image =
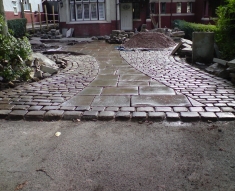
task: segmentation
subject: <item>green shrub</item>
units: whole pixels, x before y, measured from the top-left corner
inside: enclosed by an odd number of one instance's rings
[[[17,38],[25,36],[26,30],[27,19],[23,18],[19,19],[17,19],[9,20],[7,21],[8,27],[8,28],[12,30],[15,37]]]
[[[183,20],[174,20],[173,23],[173,27],[176,27],[185,32],[185,38],[188,39],[192,40],[192,33],[195,32],[213,32],[217,33],[217,29],[218,30],[216,26],[215,25],[207,24],[209,25],[201,24],[187,22]]]
[[[226,0],[223,6],[219,6],[217,9],[218,20],[217,23],[218,30],[217,41],[222,53],[223,58],[227,60],[230,60],[235,58],[235,0]]]
[[[30,68],[25,65],[24,60],[28,59],[32,52],[30,43],[26,37],[20,38],[16,38],[9,33],[6,35],[1,34],[1,32],[3,29],[4,24],[5,24],[2,16],[0,15],[0,68],[1,66],[0,74],[4,79],[6,81],[10,81],[16,79],[26,80],[29,79]]]

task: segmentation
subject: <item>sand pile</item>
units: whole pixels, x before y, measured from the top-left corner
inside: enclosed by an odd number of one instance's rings
[[[176,45],[174,41],[169,37],[162,33],[156,32],[142,32],[135,35],[128,41],[124,44],[124,47],[127,48],[166,48],[171,47]]]

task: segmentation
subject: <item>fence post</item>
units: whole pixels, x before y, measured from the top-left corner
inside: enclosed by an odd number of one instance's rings
[[[42,27],[41,18],[40,5],[38,3],[38,11],[39,17],[40,29],[42,32]]]
[[[54,4],[52,7],[53,18],[54,28],[56,28],[55,23],[55,17],[54,8]]]
[[[30,2],[29,6],[30,4],[30,12],[32,25],[32,29],[33,33],[35,32],[34,25],[33,16],[32,11],[32,7]]]
[[[49,29],[48,23],[48,19],[47,8],[45,4],[44,6],[45,13],[46,19],[46,20],[47,29]]]

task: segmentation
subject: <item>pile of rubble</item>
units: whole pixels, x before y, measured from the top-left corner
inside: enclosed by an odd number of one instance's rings
[[[193,42],[190,40],[186,40],[188,39],[181,38],[178,44],[174,49],[171,54],[171,55],[175,55],[176,54],[182,57],[189,56],[187,57],[192,57],[192,48]]]
[[[235,84],[235,59],[230,61],[227,61],[216,58],[213,59],[214,64],[213,64],[205,69],[207,72],[215,75],[219,77],[224,78],[230,80]]]
[[[44,34],[40,34],[39,30],[38,32],[37,30],[37,36],[41,37],[41,39],[61,39],[62,37],[62,35],[59,30],[53,29],[51,29],[51,30]]]
[[[133,36],[131,39],[124,43],[124,47],[127,48],[145,48],[152,49],[167,48],[175,46],[175,42],[169,37],[162,33],[156,32],[140,32]]]
[[[110,37],[106,39],[106,42],[112,44],[123,44],[127,39],[131,38],[134,34],[134,32],[127,32],[119,30],[113,30],[110,36],[108,36]]]

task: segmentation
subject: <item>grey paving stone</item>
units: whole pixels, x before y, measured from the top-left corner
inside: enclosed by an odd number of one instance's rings
[[[139,75],[129,75],[123,74],[125,75],[120,75],[119,81],[150,81],[151,79],[151,78],[143,74]]]
[[[98,119],[101,120],[113,120],[115,116],[115,112],[111,111],[101,111],[99,114]]]
[[[222,121],[235,120],[235,115],[233,113],[229,112],[220,112],[215,114],[217,115],[219,120]]]
[[[90,110],[90,106],[79,106],[78,108],[77,106],[75,110],[78,111],[89,111]]]
[[[197,107],[201,107],[206,106],[204,104],[197,101],[189,97],[188,98],[191,103],[192,105],[193,106]]]
[[[199,113],[201,116],[201,120],[204,121],[217,121],[218,120],[216,114],[213,112],[199,112]]]
[[[47,110],[45,111],[54,110],[59,110],[60,108],[60,106],[46,106],[41,109],[42,110]]]
[[[189,110],[185,107],[173,107],[173,111],[176,112],[187,112]]]
[[[76,107],[74,106],[62,106],[61,105],[60,110],[68,111],[72,111],[75,110]]]
[[[97,111],[85,111],[82,116],[82,119],[85,120],[96,120],[98,117],[99,112]]]
[[[103,88],[104,87],[87,87],[83,89],[78,95],[100,95]]]
[[[93,101],[95,96],[81,96],[77,95],[79,96],[74,96],[74,97],[60,105],[63,106],[78,106],[76,107],[81,106],[90,106],[92,102]]]
[[[5,104],[0,104],[0,110],[10,110],[16,105]]]
[[[155,111],[158,112],[171,112],[172,111],[172,107],[155,107]]]
[[[189,110],[192,112],[204,112],[205,111],[203,107],[189,107]]]
[[[143,121],[147,119],[147,113],[145,112],[134,112],[133,111],[131,120],[134,121]]]
[[[134,112],[136,110],[135,107],[121,107],[121,109],[119,110],[126,112],[124,111]]]
[[[152,107],[137,107],[137,112],[154,112],[154,108]]]
[[[176,94],[174,90],[168,87],[158,86],[160,87],[150,86],[142,86],[144,87],[139,87],[139,94],[142,95],[174,95]]]
[[[105,109],[105,107],[99,106],[95,107],[93,107],[92,106],[91,111],[104,111]]]
[[[227,105],[231,107],[235,107],[235,103],[228,103]]]
[[[100,106],[109,107],[107,106],[117,107],[130,106],[130,96],[96,96],[94,100],[91,105],[92,107],[96,106]]]
[[[119,111],[119,107],[107,107],[106,106],[105,111],[112,111],[116,112]]]
[[[63,120],[72,120],[81,119],[81,117],[83,113],[82,111],[65,111],[63,115]]]
[[[29,110],[27,109],[31,106],[27,105],[17,105],[13,107],[12,110]]]
[[[118,120],[124,121],[129,120],[130,120],[131,113],[126,111],[120,111],[116,113],[115,119]]]
[[[184,95],[148,95],[150,96],[145,95],[141,95],[139,96],[132,96],[131,106],[137,107],[140,106],[150,106],[154,107],[161,106],[191,106],[191,105],[188,100]]]
[[[25,120],[32,121],[39,121],[44,119],[44,114],[45,116],[46,111],[29,111],[25,116]]]
[[[220,112],[221,111],[219,107],[205,107],[205,110],[209,112]]]
[[[12,110],[0,110],[0,119],[5,119],[11,111]]]
[[[220,107],[221,111],[226,112],[235,112],[235,109],[231,107]]]
[[[149,112],[148,115],[148,119],[151,121],[163,121],[166,117],[165,113],[163,112]]]
[[[88,87],[92,86],[96,87],[99,86],[103,87],[112,86],[117,86],[117,80],[95,80],[87,86],[90,86]]]
[[[13,110],[12,112],[8,114],[8,119],[15,120],[19,120],[24,119],[25,114],[29,111],[23,110]]]
[[[42,109],[44,107],[42,106],[30,106],[28,109],[28,111],[38,111]]]
[[[101,95],[115,95],[113,96],[122,95],[138,95],[138,87],[105,87],[102,91]]]
[[[180,112],[180,116],[182,121],[191,122],[195,121],[199,121],[200,119],[200,114],[199,116],[198,112]]]
[[[64,111],[62,110],[52,110],[48,111],[45,113],[44,120],[49,121],[55,120],[59,120],[62,119]]]
[[[134,87],[141,86],[148,86],[149,84],[149,82],[147,81],[119,81],[118,83],[118,87],[129,86],[136,86]]]
[[[180,120],[180,118],[179,113],[171,112],[166,112],[166,117],[168,121],[176,121]]]

